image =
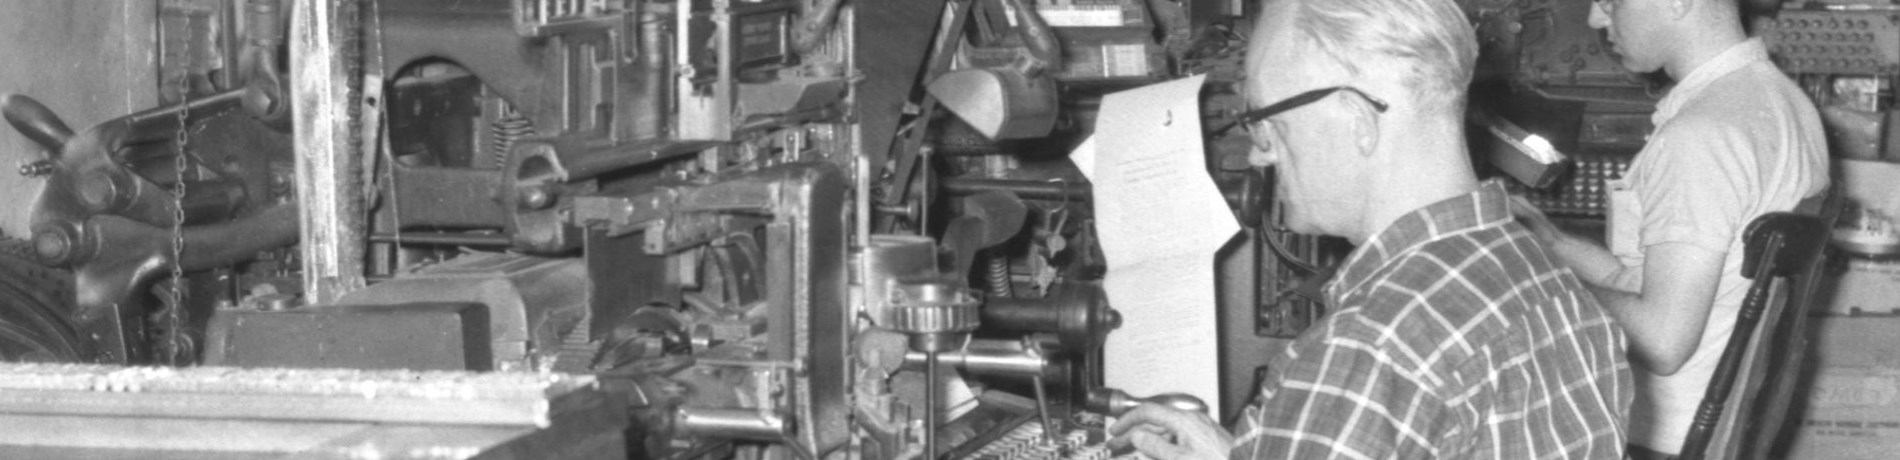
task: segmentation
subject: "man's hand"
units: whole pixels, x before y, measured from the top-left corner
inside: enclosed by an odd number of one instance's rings
[[[1179,410],[1156,404],[1146,403],[1123,415],[1108,431],[1114,437],[1109,440],[1110,449],[1124,449],[1130,445],[1143,454],[1159,460],[1192,459],[1226,459],[1234,444],[1233,437],[1206,414]]]
[[[1536,238],[1547,246],[1554,244],[1562,236],[1561,232],[1542,210],[1538,208],[1521,195],[1511,195],[1509,199],[1510,211],[1518,217],[1518,221],[1532,231]]]

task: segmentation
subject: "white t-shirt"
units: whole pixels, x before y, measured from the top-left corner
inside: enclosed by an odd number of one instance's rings
[[[1667,308],[1712,308],[1698,349],[1675,375],[1663,377],[1634,367],[1637,390],[1630,419],[1631,442],[1662,452],[1678,452],[1725,346],[1750,283],[1741,273],[1744,228],[1750,221],[1767,212],[1792,210],[1803,198],[1821,193],[1828,184],[1827,149],[1818,113],[1806,95],[1772,64],[1758,39],[1737,44],[1688,74],[1659,104],[1652,120],[1657,128],[1623,179],[1611,184],[1611,215],[1607,231],[1611,250],[1627,266],[1642,266],[1642,248],[1659,243],[1683,243],[1727,253],[1713,306],[1671,306]]]

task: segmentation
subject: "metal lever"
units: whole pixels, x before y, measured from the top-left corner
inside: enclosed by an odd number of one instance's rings
[[[1044,379],[1041,373],[1036,373],[1032,378],[1039,417],[1043,426],[1043,433],[1046,441],[1053,445],[1060,443],[1055,433],[1057,428],[1052,422],[1049,413],[1049,404],[1044,384]],[[1027,354],[1038,359],[1042,357],[1040,346],[1034,339],[1025,338],[1022,342]]]
[[[0,103],[0,111],[11,125],[22,134],[49,150],[56,156],[74,133],[54,112],[36,100],[23,95],[9,94]]]
[[[1208,405],[1197,397],[1182,393],[1164,393],[1142,398],[1135,397],[1119,389],[1107,388],[1094,388],[1089,390],[1085,403],[1085,409],[1113,416],[1119,416],[1145,403],[1153,403],[1185,411],[1208,413]]]

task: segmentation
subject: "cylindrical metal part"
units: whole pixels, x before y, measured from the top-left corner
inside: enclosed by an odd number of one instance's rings
[[[1092,201],[1092,188],[1086,183],[1062,181],[1035,181],[1031,180],[966,178],[940,178],[943,194],[964,196],[996,191],[1011,192],[1023,199],[1045,200]],[[1223,199],[1231,206],[1246,210],[1250,207],[1257,208],[1267,190],[1258,184],[1246,184],[1241,187],[1221,191]]]
[[[370,241],[380,243],[431,244],[438,245],[473,246],[507,246],[512,243],[506,235],[471,234],[406,232],[399,234],[379,233],[370,235]]]
[[[1043,433],[1047,442],[1053,444],[1058,443],[1056,432],[1060,429],[1053,424],[1049,411],[1049,402],[1044,385],[1044,379],[1039,375],[1033,378],[1034,394],[1036,399],[1038,412],[1039,417],[1043,426]]]
[[[1030,377],[1050,375],[1053,364],[1046,358],[1023,348],[1021,342],[1010,340],[986,339],[972,339],[967,346],[960,349],[943,351],[938,354],[940,360],[974,375],[1014,377]],[[925,353],[915,351],[905,354],[905,365],[911,367],[922,366],[925,360]]]
[[[925,373],[925,406],[923,414],[925,421],[924,444],[925,460],[936,460],[938,451],[936,444],[937,436],[939,411],[942,405],[939,400],[941,396],[939,391],[938,354],[934,351],[925,353],[926,368]]]
[[[150,134],[174,132],[179,123],[177,117],[188,112],[193,119],[202,119],[232,108],[239,106],[246,90],[238,88],[189,100],[183,108],[176,104],[150,109],[129,115],[129,124],[132,129],[131,137],[143,138]]]
[[[921,206],[914,200],[904,204],[879,204],[875,205],[875,210],[880,213],[901,217],[909,220],[916,221],[922,214]]]
[[[789,434],[788,426],[782,418],[763,413],[755,409],[682,407],[675,412],[675,431],[684,434],[719,438],[767,441],[783,441]]]
[[[666,114],[671,113],[672,105],[671,89],[673,66],[669,65],[673,45],[667,24],[673,13],[664,4],[653,2],[633,2],[644,10],[640,16],[639,30],[642,73],[638,85],[639,96],[646,103],[635,105],[630,123],[634,139],[649,139],[658,138],[666,134],[667,119]]]
[[[247,3],[248,22],[245,35],[247,40],[259,44],[275,44],[280,43],[284,36],[284,23],[279,13],[279,2],[275,0],[252,0]]]
[[[1040,299],[989,298],[981,311],[981,322],[992,329],[1005,332],[1038,333],[1056,333],[1063,349],[1074,350],[1091,349],[1100,343],[1107,333],[1120,326],[1121,320],[1119,313],[1110,308],[1100,287],[1092,285],[1071,284]]]
[[[1092,200],[1092,189],[1085,183],[1061,181],[1057,182],[1003,179],[953,178],[945,178],[940,180],[943,193],[951,195],[973,195],[986,192],[999,191],[1011,192],[1024,199],[1085,201]]]

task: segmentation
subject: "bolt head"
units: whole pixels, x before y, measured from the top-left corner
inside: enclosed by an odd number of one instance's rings
[[[79,174],[74,187],[81,204],[88,210],[95,213],[111,213],[122,209],[131,203],[130,195],[135,186],[125,172],[109,171],[93,171]]]
[[[554,204],[556,200],[556,194],[551,190],[545,187],[538,186],[522,188],[518,197],[519,204],[524,208],[533,210],[544,209]]]
[[[70,267],[84,264],[96,255],[97,249],[92,241],[86,237],[86,232],[76,223],[64,221],[56,221],[36,226],[33,230],[32,242],[35,253],[42,263],[57,267]]]

